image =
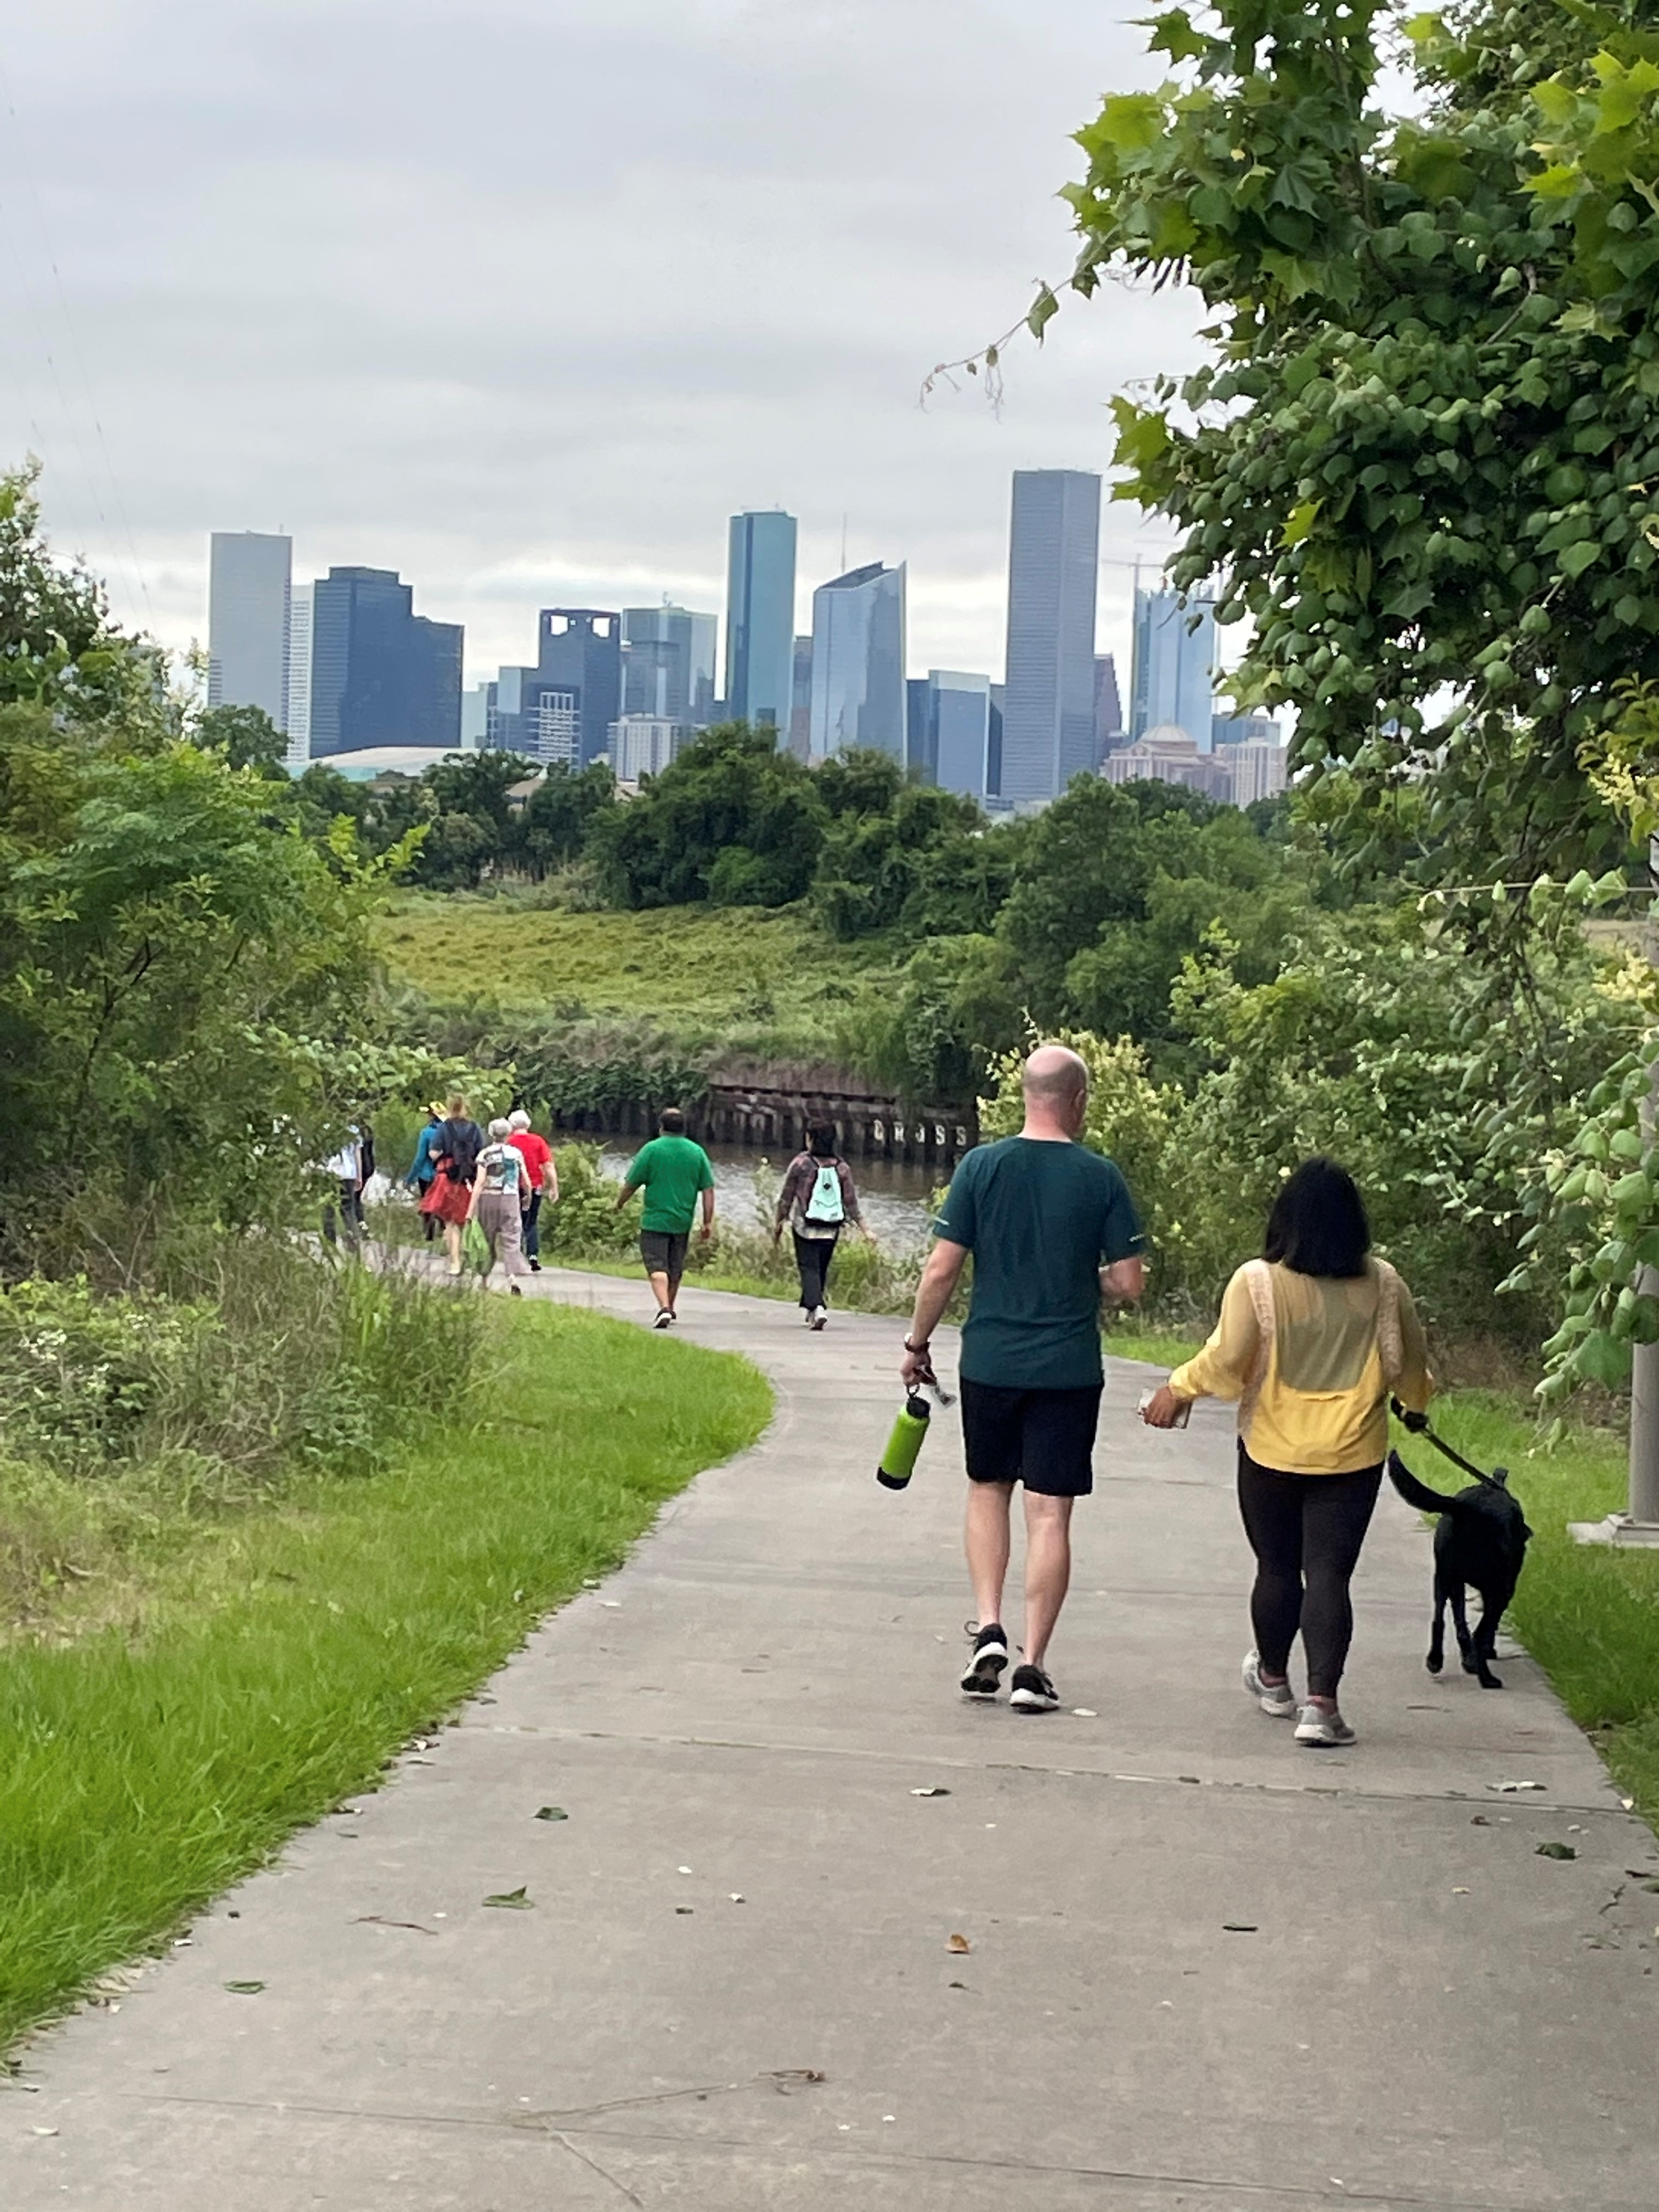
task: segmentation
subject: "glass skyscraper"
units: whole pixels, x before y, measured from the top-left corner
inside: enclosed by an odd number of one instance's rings
[[[924,678],[910,679],[907,686],[908,700],[907,767],[924,781],[982,800],[988,789],[992,684],[988,676],[934,669]]]
[[[726,711],[732,719],[773,727],[786,739],[789,730],[793,684],[797,526],[795,518],[781,511],[747,512],[730,518],[726,612]]]
[[[906,634],[906,571],[903,564],[890,569],[878,562],[859,568],[817,588],[813,596],[810,755],[815,760],[854,748],[874,748],[904,762],[907,755]]]
[[[1002,799],[1013,805],[1055,797],[1075,775],[1095,768],[1095,644],[1101,477],[1085,471],[1017,471],[1013,476],[1006,676],[1000,787]]]
[[[313,586],[309,747],[312,759],[381,746],[455,748],[459,744],[463,632],[461,625],[438,623],[412,614],[412,589],[393,572],[348,565],[336,568]]]
[[[1130,736],[1135,740],[1154,729],[1173,726],[1194,740],[1201,754],[1212,750],[1216,670],[1216,647],[1213,601],[1202,595],[1138,589],[1135,595]]]
[[[208,705],[211,707],[238,705],[261,708],[279,732],[288,728],[289,634],[292,546],[288,536],[246,532],[210,534]]]
[[[691,729],[704,729],[712,722],[715,696],[716,617],[665,605],[659,607],[624,609],[622,614],[622,714],[670,720]]]

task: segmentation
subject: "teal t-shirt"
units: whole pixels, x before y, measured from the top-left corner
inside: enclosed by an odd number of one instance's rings
[[[963,1333],[960,1373],[973,1382],[1013,1388],[1078,1389],[1101,1382],[1099,1267],[1139,1253],[1145,1239],[1124,1177],[1112,1161],[1077,1144],[1013,1137],[970,1151],[959,1164],[936,1225],[938,1235],[973,1252],[973,1275],[969,1316]]]
[[[635,1157],[627,1174],[628,1187],[643,1188],[642,1230],[684,1235],[692,1228],[700,1192],[713,1187],[714,1180],[709,1158],[701,1146],[683,1135],[662,1134],[647,1143]]]

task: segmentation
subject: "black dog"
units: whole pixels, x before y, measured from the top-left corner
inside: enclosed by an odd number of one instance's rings
[[[1393,1485],[1407,1502],[1425,1514],[1440,1516],[1434,1540],[1435,1608],[1430,1650],[1425,1662],[1429,1671],[1438,1675],[1443,1666],[1444,1613],[1449,1601],[1463,1669],[1476,1675],[1483,1689],[1504,1686],[1490,1667],[1499,1623],[1517,1585],[1531,1534],[1518,1502],[1508,1493],[1506,1469],[1479,1476],[1474,1483],[1451,1497],[1435,1492],[1410,1473],[1396,1452],[1390,1451],[1388,1465]],[[1465,1586],[1475,1588],[1482,1600],[1482,1617],[1471,1634],[1465,1613]]]

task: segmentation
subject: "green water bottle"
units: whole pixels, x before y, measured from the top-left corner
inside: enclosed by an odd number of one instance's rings
[[[883,1487],[898,1492],[908,1486],[929,1428],[930,1412],[925,1398],[913,1392],[898,1415],[878,1467],[876,1479]]]

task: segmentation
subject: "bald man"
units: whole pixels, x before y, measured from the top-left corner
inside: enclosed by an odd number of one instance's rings
[[[1023,1068],[1024,1121],[1019,1135],[969,1152],[958,1166],[937,1225],[938,1237],[923,1270],[900,1370],[908,1388],[932,1378],[931,1339],[972,1252],[973,1286],[960,1349],[962,1407],[969,1486],[965,1547],[980,1626],[960,1687],[969,1699],[994,1699],[1011,1653],[1001,1620],[1013,1486],[1024,1486],[1026,1533],[1024,1659],[1012,1676],[1010,1705],[1024,1712],[1054,1711],[1060,1701],[1044,1662],[1071,1576],[1070,1525],[1073,1500],[1092,1491],[1092,1454],[1103,1384],[1101,1304],[1138,1299],[1143,1288],[1142,1230],[1124,1179],[1114,1163],[1079,1144],[1088,1100],[1088,1070],[1075,1052],[1048,1043],[1034,1050]]]

